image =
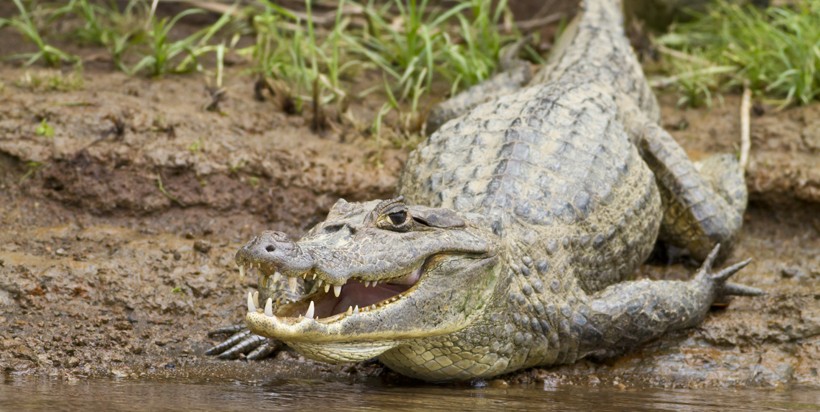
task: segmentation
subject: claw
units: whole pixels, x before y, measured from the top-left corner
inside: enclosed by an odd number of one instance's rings
[[[281,347],[281,343],[277,341],[276,342],[268,340],[245,356],[247,360],[256,360],[263,359],[269,356]]]
[[[710,273],[713,265],[713,264],[716,259],[720,249],[720,243],[717,243],[715,246],[706,258],[701,266],[700,271],[704,273]]]
[[[724,281],[726,280],[741,269],[750,264],[752,260],[751,258],[738,263],[737,263],[722,270],[716,274],[712,276],[714,280],[720,281]]]
[[[244,324],[236,324],[238,325],[233,325],[220,328],[208,332],[207,336],[212,337],[218,335],[230,334],[234,334],[247,328]]]
[[[206,351],[206,355],[212,355],[221,354],[225,351],[229,349],[240,342],[245,338],[252,333],[248,330],[244,330],[234,334],[230,338]]]
[[[726,282],[730,277],[751,263],[753,259],[747,259],[725,268],[714,274],[711,274],[712,266],[720,250],[720,244],[717,244],[712,250],[704,261],[699,271],[699,277],[702,279],[707,279],[718,288],[718,294],[725,296],[733,295],[742,296],[758,296],[766,293],[759,289],[743,285]]]
[[[265,343],[267,339],[258,335],[252,335],[248,330],[248,336],[243,339],[228,350],[217,355],[217,358],[222,359],[233,359],[238,358],[240,354],[244,354],[252,351]]]
[[[728,283],[723,286],[721,291],[723,295],[728,296],[728,295],[741,296],[759,296],[767,294],[763,290],[756,288],[739,284],[732,283]]]

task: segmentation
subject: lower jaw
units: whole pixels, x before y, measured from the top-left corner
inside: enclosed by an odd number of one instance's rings
[[[391,349],[398,344],[394,341],[361,341],[357,342],[335,342],[327,343],[291,342],[284,342],[289,346],[301,354],[309,358],[319,361],[329,363],[343,363],[358,362],[374,358]]]

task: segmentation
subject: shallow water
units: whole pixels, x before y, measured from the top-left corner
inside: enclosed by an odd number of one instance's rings
[[[664,411],[743,410],[755,411],[820,410],[820,389],[772,390],[768,389],[716,390],[682,390],[597,388],[570,386],[513,386],[504,388],[436,386],[432,385],[398,386],[387,385],[376,379],[362,383],[317,380],[283,379],[264,381],[195,382],[182,380],[167,381],[91,380],[71,383],[7,377],[0,385],[0,411],[44,410],[53,411],[121,410],[138,411],[186,410],[191,411],[218,410],[320,410],[325,407],[334,410],[426,410],[430,411],[477,410],[535,410],[558,411],[572,410],[613,411],[657,410]]]

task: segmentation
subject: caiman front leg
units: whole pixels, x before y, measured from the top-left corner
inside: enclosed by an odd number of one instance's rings
[[[696,259],[703,260],[715,245],[722,244],[725,253],[729,251],[740,228],[747,201],[747,194],[743,171],[734,156],[728,155],[713,156],[701,162],[692,162],[676,141],[661,127],[653,122],[646,122],[638,133],[639,145],[643,159],[654,173],[659,184],[661,196],[664,206],[664,214],[659,235],[662,241],[687,250]]]
[[[204,354],[222,359],[235,359],[243,355],[249,360],[258,360],[271,356],[284,347],[284,343],[280,341],[253,334],[244,324],[240,324],[219,328],[208,333],[209,337],[231,334],[229,338],[206,351]],[[278,274],[271,276],[260,276],[260,282],[267,282],[259,289],[263,291],[261,297],[259,292],[250,292],[247,299],[248,312],[254,312],[261,302],[265,310],[273,312],[279,305],[289,301],[298,301],[305,292],[305,281],[297,278],[286,278]]]
[[[244,353],[247,360],[256,360],[263,359],[270,356],[285,345],[281,342],[276,340],[253,334],[244,324],[240,324],[217,329],[208,333],[209,337],[228,334],[232,334],[229,338],[205,352],[206,355],[215,356],[221,359],[237,359]]]
[[[726,282],[730,277],[748,264],[752,260],[745,260],[713,274],[711,269],[720,247],[716,246],[708,256],[694,278],[688,281],[661,281],[643,280],[626,282],[613,285],[591,296],[590,300],[581,313],[585,316],[585,324],[580,327],[579,357],[591,355],[605,357],[618,355],[642,343],[658,337],[669,331],[695,326],[703,320],[715,299],[730,295],[752,296],[764,294],[758,289]]]

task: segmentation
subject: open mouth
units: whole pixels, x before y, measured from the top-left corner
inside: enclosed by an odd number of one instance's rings
[[[384,276],[380,279],[370,279],[366,276],[352,276],[340,285],[338,279],[331,282],[328,277],[313,269],[303,273],[283,275],[274,268],[251,262],[240,264],[240,272],[244,273],[246,269],[259,269],[259,290],[249,293],[248,298],[248,312],[257,313],[261,310],[267,316],[286,323],[296,323],[305,318],[311,319],[324,323],[334,322],[360,313],[374,311],[382,307],[398,301],[411,292],[418,283],[427,264],[426,259],[423,263],[401,274],[391,277]],[[274,310],[274,299],[270,298],[272,286],[285,284],[288,289],[295,290],[298,286],[300,277],[308,292],[296,301],[283,300]],[[262,298],[260,303],[260,290]]]

